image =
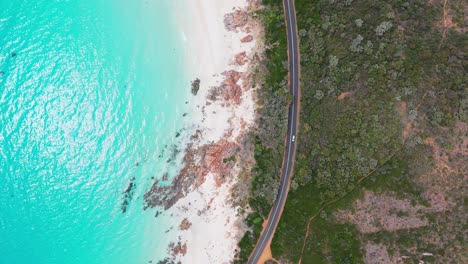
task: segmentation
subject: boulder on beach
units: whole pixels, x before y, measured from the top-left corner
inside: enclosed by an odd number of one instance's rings
[[[198,92],[200,88],[200,79],[196,78],[193,82],[192,80],[191,87],[191,91],[193,95],[197,95]]]

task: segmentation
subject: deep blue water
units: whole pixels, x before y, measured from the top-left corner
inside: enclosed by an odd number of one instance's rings
[[[154,218],[154,210],[143,211],[142,196],[152,183],[151,176],[159,178],[169,165],[159,157],[166,145],[176,144],[174,135],[182,126],[188,87],[182,69],[183,63],[181,41],[177,38],[175,22],[171,14],[172,0],[0,0],[0,263],[144,263],[161,256],[166,240],[161,229],[164,224]],[[136,187],[124,214],[121,207],[125,197],[124,191],[133,177]]]

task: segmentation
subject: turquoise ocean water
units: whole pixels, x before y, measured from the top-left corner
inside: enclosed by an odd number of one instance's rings
[[[182,115],[187,109],[186,101],[190,92],[189,83],[183,71],[182,43],[178,36],[171,0],[0,0],[0,263],[91,263],[154,263],[165,252],[167,219],[154,217],[155,210],[143,210],[142,194],[152,185],[152,177],[159,178],[171,165],[166,163],[167,152],[159,158],[165,146],[177,144],[175,133],[185,124]],[[123,193],[133,177],[136,187],[124,214],[121,207],[125,197]]]

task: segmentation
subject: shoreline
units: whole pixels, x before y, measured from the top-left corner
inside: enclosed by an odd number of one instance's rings
[[[186,0],[182,5],[176,4],[176,16],[185,46],[186,75],[193,81],[199,79],[199,88],[195,94],[188,99],[190,124],[186,130],[193,134],[182,144],[186,150],[183,159],[183,167],[169,186],[159,186],[157,180],[145,196],[146,207],[162,206],[174,222],[170,235],[173,239],[168,241],[167,260],[184,263],[229,263],[234,259],[239,242],[247,229],[243,221],[245,206],[241,207],[239,200],[248,194],[248,188],[235,186],[239,183],[238,175],[242,172],[249,172],[254,163],[253,146],[248,138],[249,130],[255,127],[256,113],[256,86],[253,81],[253,68],[263,50],[263,29],[259,21],[251,17],[248,12],[259,7],[256,0],[224,0],[220,1]],[[232,192],[244,194],[234,198]],[[251,186],[250,182],[241,185]]]

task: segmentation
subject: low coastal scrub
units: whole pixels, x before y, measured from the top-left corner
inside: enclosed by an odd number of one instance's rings
[[[287,85],[287,43],[282,5],[278,5],[275,1],[264,1],[266,8],[256,11],[255,16],[259,17],[265,26],[265,53],[259,60],[263,60],[258,64],[266,66],[258,69],[256,79],[261,81],[261,88],[257,92],[259,110],[257,124],[257,128],[252,135],[255,147],[254,156],[256,163],[251,172],[252,178],[252,185],[249,206],[253,211],[246,219],[246,223],[250,228],[239,243],[240,249],[237,255],[235,263],[246,263],[249,256],[257,241],[262,228],[263,221],[267,218],[278,189],[281,172],[281,165],[283,156],[287,122],[287,111],[290,98]]]
[[[275,258],[304,263],[353,263],[372,262],[372,257],[381,257],[391,262],[406,258],[412,261],[447,263],[463,259],[464,224],[456,219],[463,219],[463,183],[466,172],[467,97],[464,26],[462,1],[372,1],[296,0],[296,6],[301,55],[301,113],[296,160],[291,188],[285,209],[272,243],[272,253]],[[261,109],[260,123],[269,123],[256,136],[255,166],[250,204],[254,212],[248,220],[253,232],[247,233],[241,242],[240,263],[244,263],[255,243],[261,228],[262,220],[266,218],[277,190],[283,151],[284,130],[268,122],[286,122],[285,116],[272,115],[283,111],[288,95],[277,101],[270,96],[286,93],[286,35],[281,1],[263,1],[265,8],[262,12],[266,30],[266,57],[268,70],[260,96],[265,102],[280,102]],[[390,198],[396,206],[377,210],[364,210],[359,206],[374,201],[387,205]],[[383,220],[373,223],[353,222],[349,216]],[[396,219],[402,226],[389,224],[384,219]]]

